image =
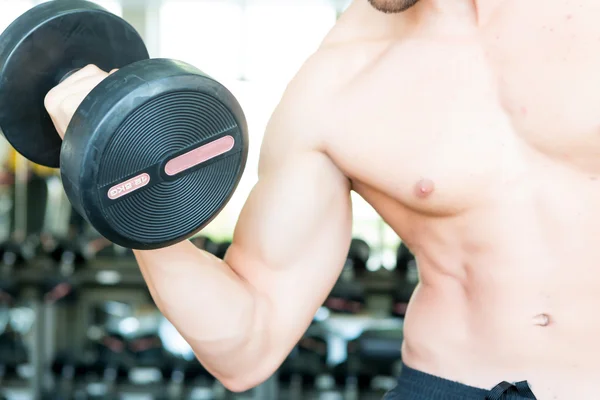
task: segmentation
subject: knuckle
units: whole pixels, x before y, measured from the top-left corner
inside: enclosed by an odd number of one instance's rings
[[[50,112],[56,110],[59,103],[57,99],[58,99],[57,89],[55,88],[54,88],[48,92],[44,98],[44,105],[46,109]]]
[[[92,73],[96,73],[101,71],[100,68],[93,64],[89,64],[82,68],[82,71],[90,72]]]

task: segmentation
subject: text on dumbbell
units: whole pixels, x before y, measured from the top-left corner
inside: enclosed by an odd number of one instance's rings
[[[116,185],[110,188],[108,192],[108,196],[111,200],[115,200],[132,192],[147,185],[150,181],[150,177],[147,173],[143,173],[126,181]]]

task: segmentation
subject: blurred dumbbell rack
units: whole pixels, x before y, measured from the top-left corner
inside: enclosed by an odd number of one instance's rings
[[[2,383],[4,389],[13,389],[38,394],[39,399],[45,388],[46,380],[38,378],[45,376],[53,355],[62,342],[68,341],[68,346],[75,352],[82,351],[85,345],[86,331],[91,324],[89,309],[92,304],[105,300],[130,302],[135,301],[142,303],[151,301],[146,284],[133,257],[114,257],[102,256],[89,261],[85,267],[75,270],[68,280],[77,288],[78,295],[77,300],[71,304],[50,304],[45,301],[40,289],[47,280],[55,278],[56,269],[46,257],[32,260],[26,265],[17,266],[13,269],[11,277],[19,288],[19,300],[29,304],[36,313],[32,336],[34,340],[30,344],[31,365],[28,381],[9,380]],[[369,302],[374,302],[360,315],[343,315],[332,313],[326,318],[327,329],[334,342],[345,335],[350,326],[356,332],[371,328],[391,328],[401,330],[401,321],[395,318],[389,318],[380,311],[388,306],[381,303],[387,301],[389,292],[397,285],[394,273],[382,269],[362,276],[360,280],[369,294]],[[250,393],[234,395],[221,388],[222,395],[213,398],[238,398],[264,400],[286,398],[278,388],[277,377],[274,377]],[[118,392],[131,395],[158,392],[164,384],[142,385],[119,384]],[[368,309],[380,310],[374,314]]]

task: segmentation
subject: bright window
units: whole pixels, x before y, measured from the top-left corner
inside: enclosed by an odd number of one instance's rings
[[[34,4],[33,0],[16,0],[12,1],[2,1],[0,8],[0,32],[4,31],[13,21],[26,11],[31,8]]]

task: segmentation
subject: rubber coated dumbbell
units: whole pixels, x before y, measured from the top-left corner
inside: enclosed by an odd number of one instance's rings
[[[231,198],[244,170],[248,153],[247,125],[243,111],[233,94],[221,84],[194,67],[181,61],[166,59],[151,59],[140,36],[130,24],[94,3],[81,0],[47,1],[32,8],[14,21],[0,36],[0,128],[6,138],[19,153],[37,164],[60,169],[64,188],[74,208],[101,234],[112,242],[127,248],[150,249],[168,246],[192,236],[209,223]],[[73,73],[90,63],[106,71],[117,69],[93,89],[78,107],[62,141],[44,107],[44,100],[48,92]]]

